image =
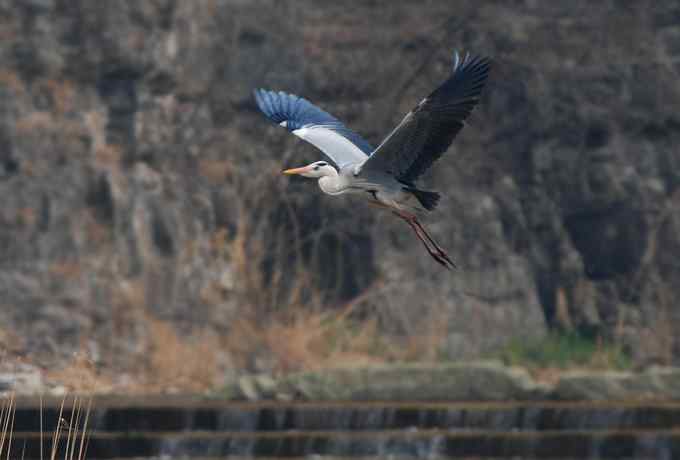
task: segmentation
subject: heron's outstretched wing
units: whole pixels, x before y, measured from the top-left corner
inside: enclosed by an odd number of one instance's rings
[[[319,149],[340,168],[353,163],[362,163],[373,150],[370,144],[360,136],[345,126],[337,119],[328,113],[322,110],[303,98],[282,92],[276,92],[259,89],[254,91],[254,96],[258,106],[263,113],[274,122],[284,127],[297,136],[309,142]]]
[[[489,74],[490,58],[466,55],[461,59],[456,51],[451,76],[433,92],[419,103],[383,141],[362,167],[362,170],[382,171],[390,174],[402,182],[411,183],[429,168],[448,148],[459,131],[463,128],[463,123],[479,100],[480,94]]]

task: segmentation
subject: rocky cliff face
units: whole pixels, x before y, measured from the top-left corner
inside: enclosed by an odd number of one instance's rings
[[[120,365],[129,355],[146,355],[149,348],[149,321],[170,321],[180,335],[200,328],[222,338],[230,335],[242,317],[321,303],[331,308],[361,296],[353,311],[358,318],[374,318],[382,331],[407,340],[445,328],[441,352],[452,358],[478,355],[517,336],[540,336],[549,328],[569,328],[623,342],[639,360],[671,361],[679,350],[672,331],[680,322],[672,287],[680,281],[679,151],[680,129],[680,9],[675,2],[578,2],[561,6],[530,1],[470,3],[436,1],[423,5],[406,2],[294,2],[218,0],[176,1],[0,0],[0,312],[3,349],[48,361],[84,348],[96,363]],[[313,183],[280,178],[279,169],[317,159],[320,154],[266,121],[255,109],[250,91],[258,85],[302,94],[337,115],[375,143],[448,72],[453,47],[494,56],[493,79],[470,123],[425,183],[445,193],[428,226],[462,267],[451,275],[432,263],[406,227],[387,216],[377,216],[358,201],[324,198]],[[234,364],[227,349],[221,361]]]

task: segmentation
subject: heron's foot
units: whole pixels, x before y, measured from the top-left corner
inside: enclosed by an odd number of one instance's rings
[[[450,270],[457,269],[457,265],[453,262],[445,251],[439,249],[435,252],[430,252],[431,256],[438,262],[445,267]]]
[[[443,266],[449,270],[457,269],[457,267],[453,261],[449,257],[445,252],[441,251],[432,251],[428,249],[429,254],[431,255],[433,259]]]

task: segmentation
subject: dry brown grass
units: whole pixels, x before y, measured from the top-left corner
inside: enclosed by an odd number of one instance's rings
[[[144,296],[144,285],[140,282],[130,282],[124,290],[128,313],[121,321],[134,324],[143,334],[142,342],[136,354],[128,357],[126,370],[134,375],[134,379],[118,380],[114,371],[97,365],[89,358],[84,344],[71,362],[56,370],[47,372],[46,380],[62,385],[66,391],[87,394],[109,393],[123,391],[129,394],[176,392],[204,392],[219,388],[226,373],[234,368],[247,372],[266,371],[277,375],[304,370],[357,366],[399,361],[437,361],[446,335],[446,321],[427,321],[437,326],[423,333],[405,337],[390,336],[381,331],[377,317],[357,315],[363,302],[369,297],[371,292],[337,309],[303,307],[282,309],[264,317],[255,311],[237,318],[225,335],[207,327],[183,333],[171,322],[157,318],[147,311]]]
[[[218,387],[225,372],[221,357],[226,351],[217,334],[208,327],[186,333],[180,332],[171,322],[160,319],[149,312],[146,297],[146,288],[141,278],[122,283],[112,291],[114,311],[112,329],[112,335],[117,336],[117,340],[127,340],[135,344],[124,351],[122,356],[120,348],[109,348],[113,344],[101,344],[104,350],[100,361],[96,362],[92,359],[85,336],[78,351],[72,359],[55,369],[50,369],[45,372],[46,381],[62,386],[66,392],[82,394],[96,394],[122,392],[133,394],[164,392],[199,392]]]
[[[272,372],[279,374],[296,371],[314,369],[351,363],[358,364],[382,360],[371,354],[370,347],[376,338],[374,327],[370,322],[362,324],[352,324],[340,315],[316,312],[306,312],[297,314],[280,314],[275,318],[264,322],[255,318],[246,319],[242,318],[235,323],[227,339],[228,348],[232,353],[238,367],[246,369],[253,367],[253,362],[258,359],[268,360]]]
[[[137,378],[129,389],[135,392],[201,392],[209,390],[219,385],[225,370],[221,364],[220,355],[226,351],[218,335],[207,327],[183,335],[170,321],[159,319],[146,312],[135,320],[142,325],[145,336],[145,341],[141,352],[136,356],[131,357]]]
[[[216,387],[220,380],[221,375],[218,356],[221,346],[218,336],[206,329],[197,332],[187,337],[182,337],[171,323],[154,318],[148,316],[147,323],[149,330],[150,343],[148,350],[149,366],[146,378],[146,388],[161,390],[190,391],[205,391]]]
[[[234,326],[227,339],[228,349],[232,352],[238,367],[247,368],[251,360],[258,355],[269,357],[274,373],[281,374],[298,371],[365,365],[389,362],[420,361],[424,362],[437,360],[446,336],[446,322],[442,321],[425,333],[406,337],[397,337],[386,334],[380,329],[377,318],[354,318],[353,314],[364,298],[360,297],[338,310],[312,311],[304,309],[290,310],[278,313],[264,321],[259,317],[240,318]]]
[[[84,346],[80,352],[76,353],[71,361],[57,369],[46,371],[45,376],[47,381],[63,386],[66,392],[80,394],[103,394],[122,391],[129,394],[136,394],[166,392],[202,392],[218,387],[226,370],[221,366],[219,356],[225,349],[217,334],[206,329],[183,336],[170,322],[158,319],[148,314],[137,320],[144,322],[145,342],[139,353],[128,357],[129,371],[134,373],[135,379],[120,380],[113,369],[97,366],[90,357]]]
[[[288,307],[263,316],[256,310],[242,316],[232,323],[227,333],[219,334],[216,330],[206,327],[183,334],[172,322],[160,319],[148,312],[144,297],[144,285],[140,282],[130,282],[124,290],[127,312],[121,320],[124,324],[134,323],[136,329],[142,331],[142,342],[137,353],[127,359],[126,370],[134,375],[134,380],[120,381],[111,370],[95,365],[84,351],[75,355],[72,362],[46,375],[48,381],[57,382],[70,392],[91,394],[123,391],[134,394],[164,392],[202,392],[220,388],[226,373],[235,369],[248,372],[264,371],[279,375],[304,370],[356,366],[399,361],[437,361],[446,335],[446,322],[434,319],[427,323],[436,325],[427,331],[407,337],[390,336],[381,331],[378,319],[361,313],[361,305],[372,294],[370,288],[366,295],[335,309],[316,307],[306,304],[298,308]],[[120,333],[126,333],[123,326]]]
[[[74,354],[73,359],[68,363],[56,369],[48,370],[45,374],[47,380],[62,385],[68,393],[87,394],[107,393],[114,389],[110,376],[100,372],[90,358],[87,352],[81,351]]]
[[[406,337],[406,344],[398,350],[397,358],[402,361],[415,361],[434,362],[441,359],[441,353],[444,347],[446,339],[449,333],[449,324],[445,312],[431,310],[429,319],[423,323],[427,329],[418,333],[413,333]]]

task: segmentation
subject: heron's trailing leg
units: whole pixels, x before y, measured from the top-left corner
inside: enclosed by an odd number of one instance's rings
[[[416,218],[406,220],[414,230],[419,238],[424,243],[430,254],[435,260],[448,269],[456,268],[455,264],[448,255],[435,241],[424,228]],[[428,248],[428,241],[432,246]]]
[[[426,230],[417,218],[414,217],[413,222],[420,230],[423,235],[427,238],[437,251],[438,253],[448,264],[447,269],[449,265],[451,268],[457,268],[456,265],[450,258],[444,249],[439,246],[438,244]]]
[[[455,263],[451,260],[447,254],[436,242],[429,234],[415,216],[411,214],[399,211],[393,211],[395,215],[397,215],[409,224],[424,245],[430,255],[439,263],[448,269],[456,268]]]

